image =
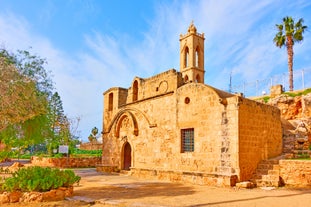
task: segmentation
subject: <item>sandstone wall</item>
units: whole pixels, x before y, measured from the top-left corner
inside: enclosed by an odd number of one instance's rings
[[[37,166],[57,167],[64,168],[64,167],[77,168],[90,167],[94,167],[98,164],[101,163],[101,157],[83,158],[70,158],[68,159],[64,157],[65,158],[50,158],[38,157],[35,156],[31,157],[31,164]]]
[[[170,156],[170,151],[165,152],[165,155],[161,153],[174,142],[176,137],[175,131],[176,123],[172,120],[176,120],[176,110],[174,102],[175,99],[171,92],[163,96],[150,99],[145,102],[139,102],[130,104],[125,107],[120,109],[122,113],[118,119],[113,124],[113,126],[108,133],[104,134],[103,147],[103,164],[114,165],[122,167],[122,154],[121,154],[123,147],[126,142],[130,143],[133,152],[132,162],[132,166],[150,168],[156,166],[160,168],[165,167],[163,162],[160,162],[164,155]],[[135,127],[133,123],[133,118],[137,124],[137,134],[134,133]],[[166,157],[163,159],[170,159]]]
[[[203,84],[191,83],[180,87],[174,94],[173,92],[150,98],[146,101],[139,101],[132,103],[120,108],[117,118],[113,118],[114,123],[110,131],[104,134],[103,153],[102,164],[108,166],[117,166],[122,169],[123,163],[123,147],[126,142],[130,143],[132,150],[132,171],[141,173],[145,170],[150,171],[162,172],[160,177],[165,177],[166,172],[173,172],[184,175],[179,179],[189,179],[196,173],[206,173],[208,177],[217,182],[230,182],[231,176],[238,174],[238,160],[237,123],[236,119],[237,115],[237,109],[234,102],[228,107],[221,103],[219,95],[211,88]],[[194,135],[195,139],[194,152],[181,153],[181,129],[194,128]],[[218,176],[222,181],[216,181]],[[214,182],[206,178],[207,182]],[[225,179],[220,174],[227,178]]]
[[[127,89],[116,87],[112,88],[111,88],[105,92],[104,93],[103,110],[103,130],[104,132],[108,130],[109,125],[110,121],[111,121],[118,111],[120,106],[125,104],[127,99],[128,91]]]
[[[280,176],[284,181],[286,185],[299,186],[311,186],[311,162],[307,160],[280,160]]]
[[[133,84],[136,80],[138,83],[138,92],[137,101],[146,99],[157,96],[163,94],[164,94],[170,91],[174,91],[180,86],[183,84],[182,79],[181,73],[177,72],[174,68],[170,70],[166,71],[157,75],[145,79],[136,77],[133,81],[131,86],[128,91],[128,94],[126,103],[128,104],[133,102]]]
[[[84,143],[80,144],[80,149],[83,150],[101,150],[102,148],[102,144],[100,143]]]
[[[280,117],[280,113],[279,109],[243,98],[240,100],[239,107],[239,117],[238,115],[239,123],[239,162],[241,174],[240,180],[242,181],[250,179],[256,168],[258,163],[262,160],[278,156],[282,153],[282,131]]]

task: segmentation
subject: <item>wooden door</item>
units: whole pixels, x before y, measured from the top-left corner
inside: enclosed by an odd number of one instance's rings
[[[130,170],[131,164],[131,147],[129,143],[127,142],[124,147],[124,170]]]

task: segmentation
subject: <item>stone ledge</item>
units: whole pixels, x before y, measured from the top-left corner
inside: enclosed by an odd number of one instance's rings
[[[136,168],[131,168],[131,175],[136,177],[149,178],[155,178],[159,180],[166,180],[174,182],[179,182],[195,184],[213,186],[235,186],[235,185],[237,181],[238,180],[237,175],[221,175],[202,172],[177,171],[169,170],[158,169]]]
[[[118,166],[110,165],[99,164],[97,165],[96,166],[96,171],[99,172],[113,173],[114,172],[120,172],[120,168],[119,170]]]

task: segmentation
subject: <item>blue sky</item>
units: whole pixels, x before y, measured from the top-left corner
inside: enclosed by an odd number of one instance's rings
[[[178,1],[170,0],[64,0],[0,0],[0,45],[9,50],[26,49],[48,60],[47,69],[52,72],[56,90],[60,93],[65,111],[69,117],[81,117],[80,125],[81,137],[85,141],[94,125],[102,130],[103,97],[102,93],[111,87],[118,86],[128,88],[135,76],[146,78],[172,68],[179,70],[179,35],[186,33],[188,27],[193,19],[199,33],[205,33],[205,83],[224,90],[228,90],[230,73],[232,77],[232,85],[239,85],[243,83],[269,79],[269,77],[287,72],[287,56],[285,48],[281,49],[275,47],[272,40],[276,32],[275,23],[281,23],[283,17],[290,16],[297,20],[302,17],[310,28],[305,34],[304,43],[295,45],[294,70],[311,69],[311,0],[263,0],[259,1],[249,0],[182,0]],[[310,82],[311,75],[306,77],[305,82]]]

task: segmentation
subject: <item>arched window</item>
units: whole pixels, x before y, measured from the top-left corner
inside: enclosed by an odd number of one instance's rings
[[[187,46],[185,49],[184,59],[185,57],[184,62],[184,66],[187,67],[188,67],[189,61],[189,49]]]
[[[138,82],[136,79],[133,84],[133,96],[132,101],[134,101],[132,102],[137,101],[138,97]]]
[[[113,93],[110,93],[109,96],[109,101],[108,110],[111,111],[113,110]]]
[[[200,83],[200,75],[197,75],[195,81],[196,83]]]
[[[186,82],[188,82],[189,79],[187,75],[185,75],[184,80]]]
[[[198,67],[199,67],[199,47],[196,48],[195,57],[195,66]]]

